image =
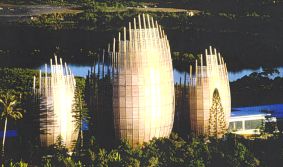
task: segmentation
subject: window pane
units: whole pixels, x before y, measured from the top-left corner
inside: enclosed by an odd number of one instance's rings
[[[245,128],[248,129],[255,129],[260,128],[262,124],[262,120],[248,120],[250,121],[246,121],[245,124]]]
[[[241,130],[242,128],[242,121],[238,121],[234,122],[236,123],[236,130]]]

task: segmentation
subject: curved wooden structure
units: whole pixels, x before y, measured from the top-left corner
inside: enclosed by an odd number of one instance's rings
[[[200,135],[204,135],[220,137],[225,133],[228,128],[231,109],[231,99],[229,82],[226,64],[223,59],[217,51],[211,47],[205,51],[205,57],[201,56],[201,61],[198,63],[196,59],[195,69],[193,74],[192,66],[190,66],[189,91],[189,103],[190,125],[191,129],[195,134]]]
[[[40,108],[40,132],[41,130],[40,138],[42,146],[48,146],[52,145],[56,143],[58,137],[60,136],[64,144],[69,151],[71,151],[73,147],[74,143],[78,137],[78,131],[76,130],[75,121],[74,115],[72,111],[73,107],[75,86],[75,80],[73,75],[71,71],[67,66],[67,64],[63,65],[61,57],[59,65],[57,61],[57,56],[55,56],[55,65],[50,58],[50,75],[48,75],[47,64],[45,64],[45,74],[43,77],[40,70],[39,78],[34,77],[34,84],[33,88],[35,96]],[[40,85],[37,88],[36,85]]]
[[[112,64],[114,68],[113,85],[113,106],[115,133],[117,139],[127,139],[131,145],[135,146],[149,141],[154,137],[168,137],[171,132],[173,124],[175,103],[174,100],[174,88],[172,64],[169,43],[164,32],[158,24],[148,15],[142,15],[142,17],[138,16],[137,22],[135,18],[133,23],[129,23],[129,27],[123,29],[122,37],[120,32],[118,39],[113,41]]]

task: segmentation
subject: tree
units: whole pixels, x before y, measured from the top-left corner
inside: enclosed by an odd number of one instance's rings
[[[280,74],[279,70],[275,68],[272,68],[264,67],[262,72],[259,74],[264,77],[272,76]]]
[[[259,166],[259,160],[256,159],[252,153],[248,150],[246,146],[241,143],[236,143],[233,147],[233,148],[230,153],[225,153],[226,155],[228,165],[226,166],[230,166],[241,167],[241,166],[252,167]]]
[[[5,119],[4,132],[2,146],[2,156],[4,156],[4,149],[6,134],[8,118],[10,118],[16,120],[21,119],[23,116],[21,112],[18,110],[20,110],[18,107],[18,102],[15,95],[10,91],[5,92],[7,93],[1,93],[0,98],[0,103],[2,106],[2,111],[3,109],[1,116],[2,119]]]
[[[226,122],[224,113],[219,93],[217,89],[215,89],[213,94],[213,98],[212,105],[210,109],[209,120],[209,136],[221,137],[226,131]]]
[[[87,110],[85,101],[83,99],[82,94],[79,88],[76,88],[74,100],[74,107],[73,109],[75,121],[76,126],[76,130],[79,130],[79,140],[81,148],[83,145],[83,133],[82,128],[84,123],[88,123],[89,118],[88,114],[88,110]]]

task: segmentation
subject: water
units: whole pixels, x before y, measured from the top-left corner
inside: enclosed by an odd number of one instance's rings
[[[254,112],[252,113],[266,112],[270,112],[272,117],[276,117],[278,119],[283,119],[283,104],[271,104],[269,105],[262,105],[256,106],[242,107],[232,108],[232,112],[235,111],[237,111],[248,114],[249,113]]]
[[[236,72],[228,71],[229,79],[231,82],[241,78],[246,75],[248,75],[252,73],[253,72],[262,72],[262,67],[261,67],[257,69],[246,69]],[[87,74],[91,67],[90,65],[85,65],[69,64],[69,66],[75,76],[86,77]],[[175,69],[174,68],[173,74],[174,72],[174,80],[175,82],[179,82],[181,77],[182,83],[184,80],[185,76],[185,72],[181,72]],[[279,67],[277,68],[281,74],[277,75],[271,77],[273,78],[277,76],[283,77],[283,67]],[[45,70],[45,69],[44,65],[43,65],[38,68],[39,69],[43,71]],[[188,72],[186,75],[187,75],[188,78]],[[98,67],[99,66],[95,67],[98,68]]]
[[[17,135],[17,131],[15,130],[7,130],[6,132],[6,136],[7,138],[12,137],[16,137]],[[0,138],[3,138],[4,132],[5,131],[0,131]]]

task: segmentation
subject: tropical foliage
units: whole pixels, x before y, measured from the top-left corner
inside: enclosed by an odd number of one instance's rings
[[[20,112],[18,107],[17,109],[18,102],[15,95],[10,91],[3,93],[2,91],[0,94],[0,102],[2,111],[1,116],[1,118],[5,120],[4,130],[2,146],[2,156],[4,156],[4,151],[6,135],[7,129],[8,119],[12,119],[17,120],[22,118],[23,116],[21,112]]]
[[[228,136],[226,141],[213,139],[207,140],[203,138],[197,138],[191,137],[189,141],[185,141],[176,134],[172,134],[170,138],[164,138],[154,139],[148,143],[145,143],[143,147],[132,148],[126,141],[122,141],[113,148],[109,150],[107,150],[98,146],[94,137],[89,139],[87,145],[80,154],[69,155],[58,137],[57,144],[50,149],[47,155],[41,157],[42,161],[35,162],[31,163],[41,166],[117,166],[174,166],[228,166],[237,167],[244,166],[251,167],[259,165],[259,160],[255,158],[251,152],[239,141],[235,142],[235,138]]]

